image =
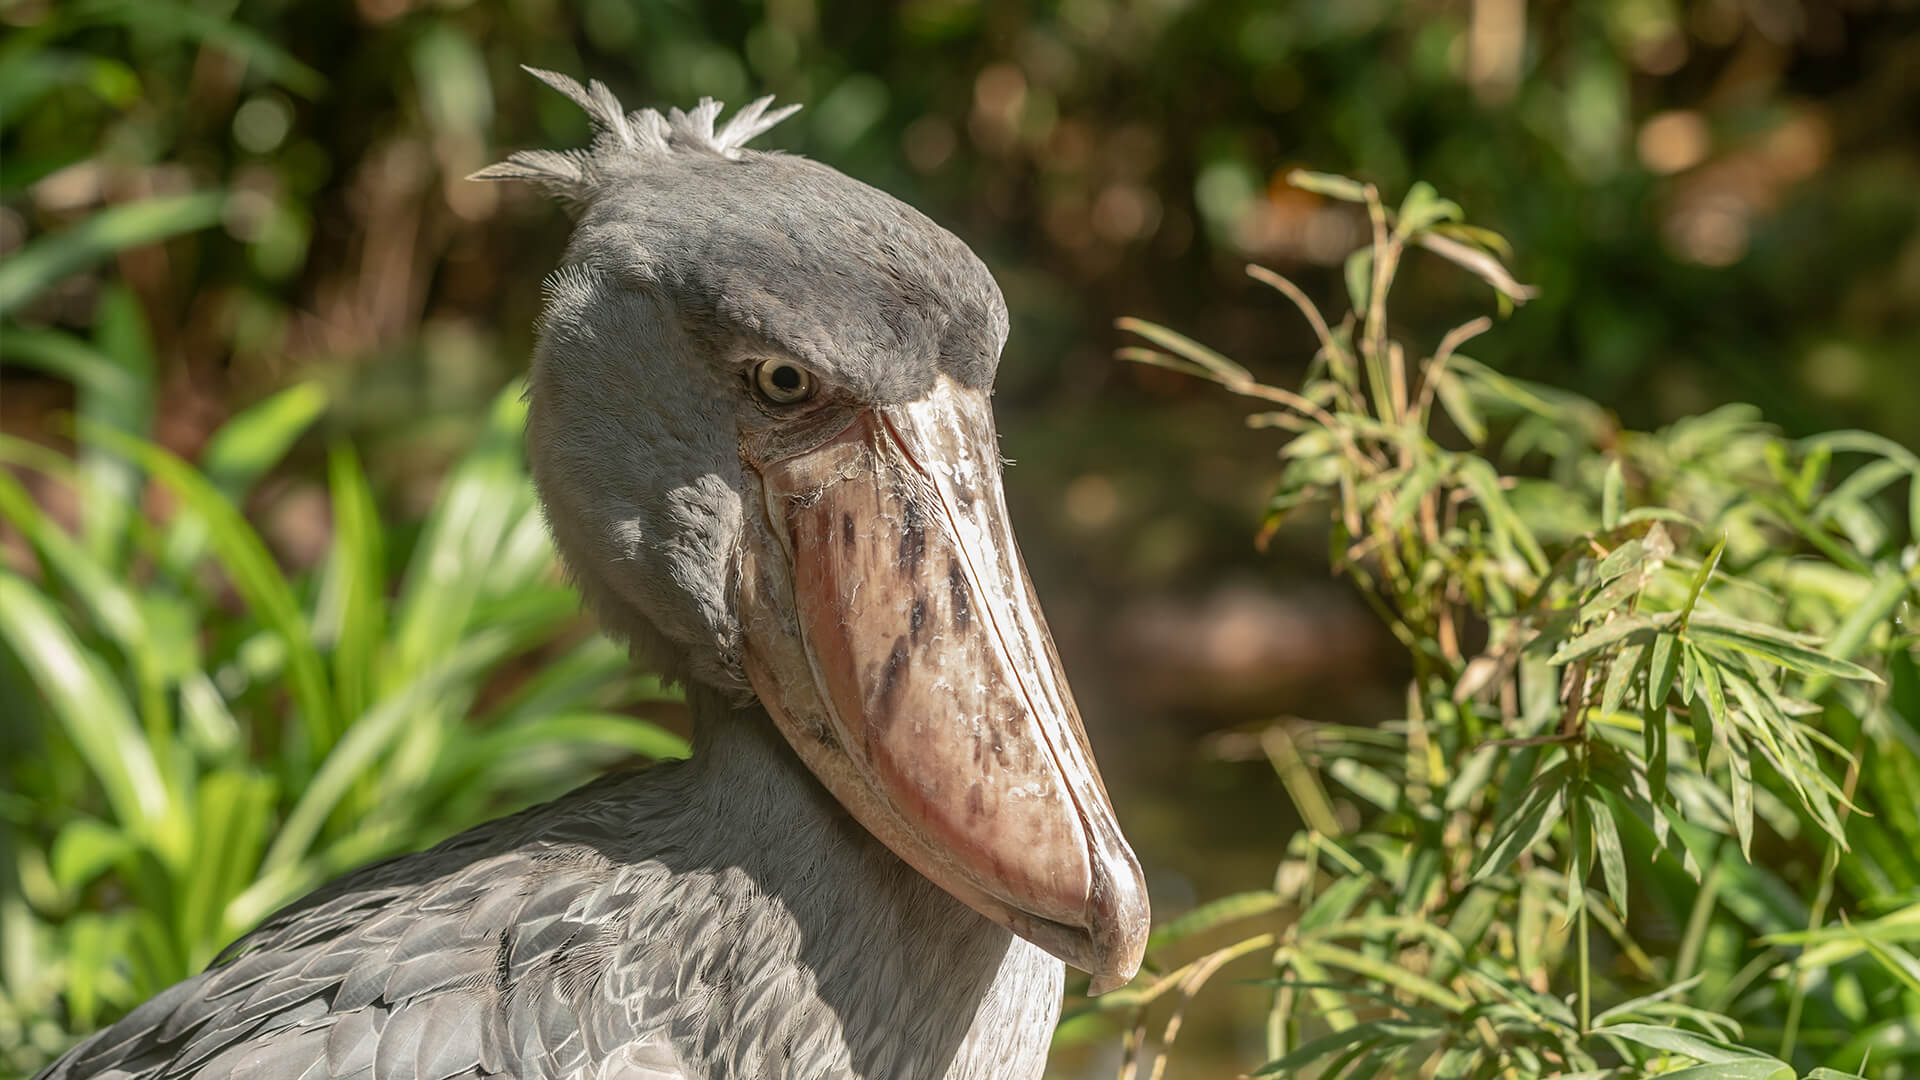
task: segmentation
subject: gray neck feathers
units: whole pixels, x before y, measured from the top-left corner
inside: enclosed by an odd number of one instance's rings
[[[645,910],[636,910],[633,933],[658,955],[659,996],[672,1001],[662,1017],[693,1076],[958,1080],[1039,1076],[1059,1002],[1062,965],[964,906],[900,861],[846,814],[792,753],[758,704],[736,709],[715,691],[695,686],[688,691],[695,724],[695,756],[653,784],[637,778],[633,795],[673,804],[639,812],[634,827]]]

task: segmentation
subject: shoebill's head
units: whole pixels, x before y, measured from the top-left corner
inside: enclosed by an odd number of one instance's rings
[[[1003,299],[985,267],[964,244],[909,206],[819,163],[742,145],[792,111],[754,102],[716,131],[720,105],[707,100],[690,113],[626,112],[603,85],[534,72],[589,112],[599,133],[588,150],[522,152],[478,176],[536,182],[573,208],[579,218],[561,268],[546,281],[547,303],[531,380],[530,460],[560,550],[601,620],[664,671],[761,704],[803,762],[859,822],[907,862],[969,906],[1094,977],[1095,993],[1123,984],[1139,968],[1149,917],[1142,872],[1120,832],[1007,520],[989,393],[1008,324]]]

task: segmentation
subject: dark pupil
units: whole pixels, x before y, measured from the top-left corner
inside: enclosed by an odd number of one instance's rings
[[[797,368],[786,365],[775,367],[771,374],[771,382],[778,390],[790,392],[798,389],[801,383],[801,375]]]

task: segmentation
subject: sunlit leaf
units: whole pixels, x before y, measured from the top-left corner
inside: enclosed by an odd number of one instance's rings
[[[174,829],[173,798],[125,696],[105,664],[77,640],[48,601],[21,577],[0,569],[0,635],[40,690],[49,710],[87,762],[118,819],[129,830],[167,849],[182,839]]]
[[[1735,1062],[1756,1062],[1784,1069],[1784,1064],[1765,1054],[1681,1029],[1634,1023],[1608,1025],[1592,1032],[1597,1037],[1614,1038],[1664,1052],[1680,1054],[1703,1063],[1720,1064]]]
[[[1263,890],[1235,894],[1211,901],[1157,927],[1149,937],[1147,948],[1151,950],[1162,948],[1194,935],[1204,933],[1230,923],[1274,912],[1282,906],[1282,899],[1270,891]]]

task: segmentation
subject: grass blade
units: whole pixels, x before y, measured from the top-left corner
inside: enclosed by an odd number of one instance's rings
[[[216,192],[201,192],[184,195],[160,197],[117,205],[94,213],[75,226],[39,238],[9,254],[0,264],[0,319],[10,315],[42,293],[70,275],[122,251],[144,246],[218,223],[225,196]]]

